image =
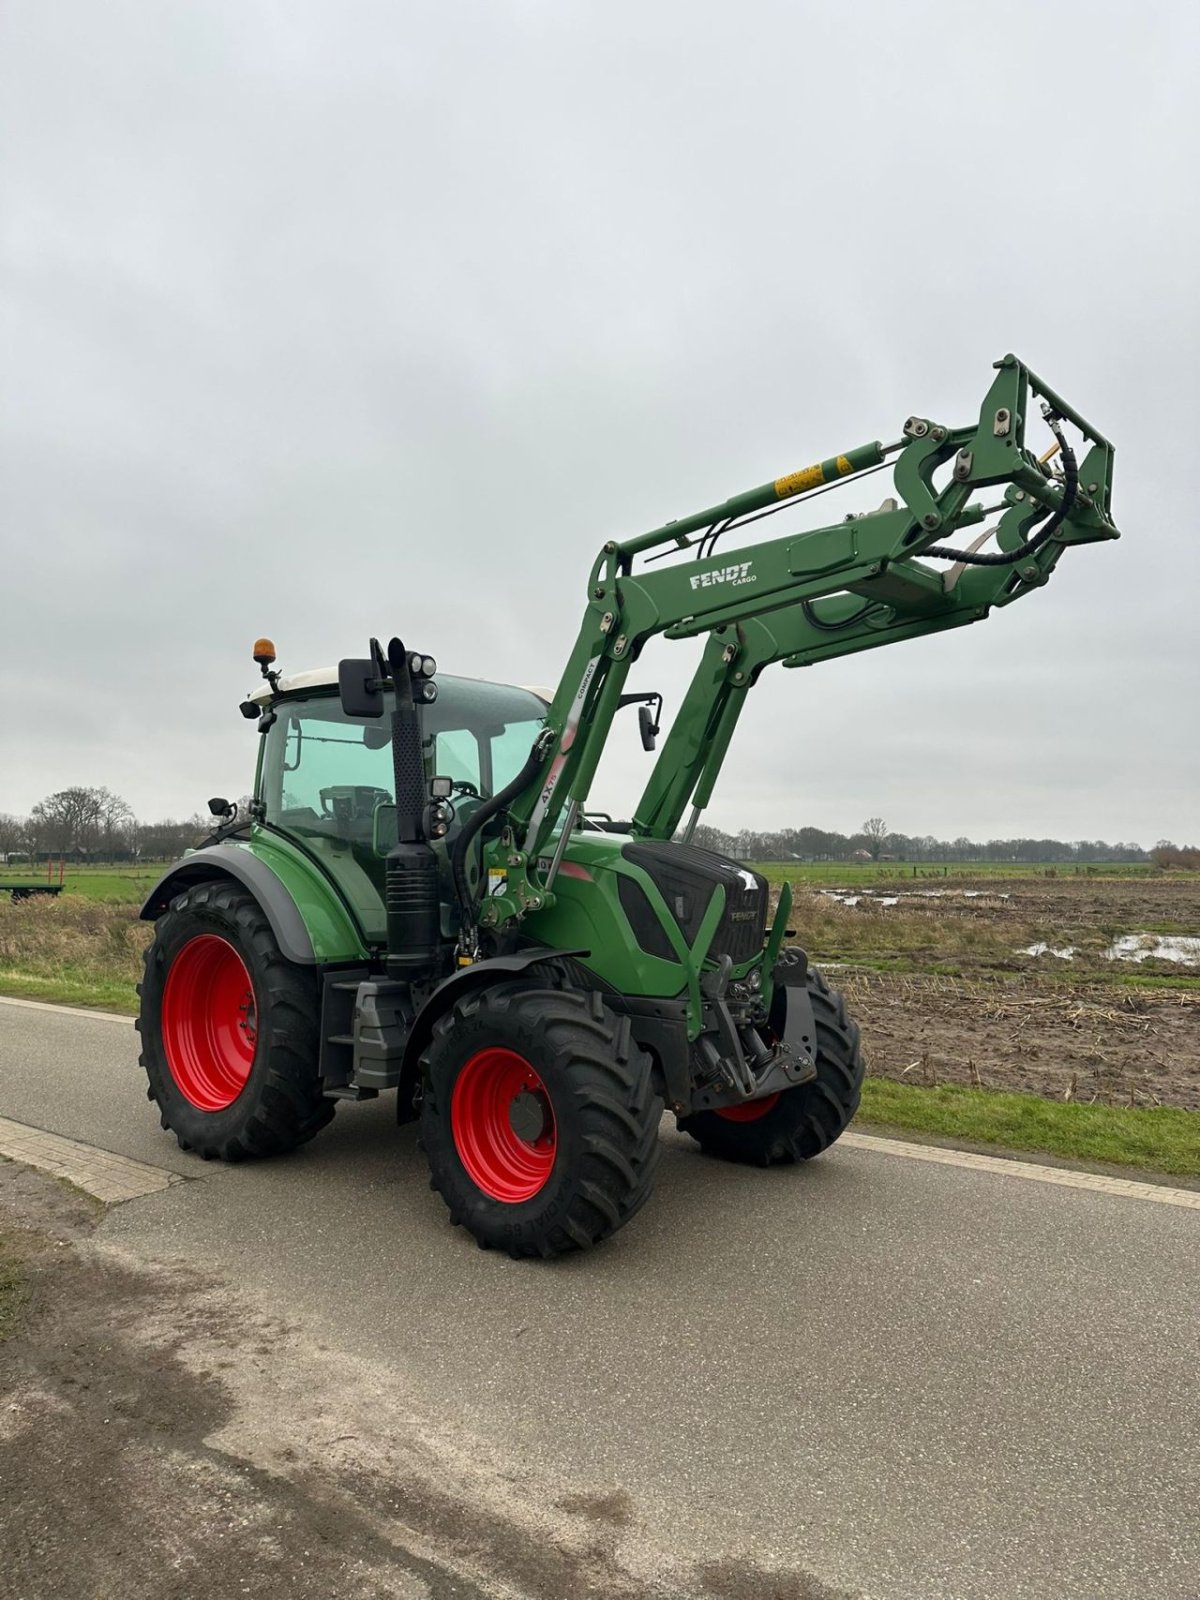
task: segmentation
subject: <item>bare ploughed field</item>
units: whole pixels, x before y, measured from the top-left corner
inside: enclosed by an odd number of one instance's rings
[[[861,1026],[871,1073],[920,1085],[947,1082],[1023,1091],[1086,1103],[1157,1105],[1200,1110],[1200,876],[1131,877],[989,877],[879,881],[867,889],[794,885],[796,938],[844,991]]]

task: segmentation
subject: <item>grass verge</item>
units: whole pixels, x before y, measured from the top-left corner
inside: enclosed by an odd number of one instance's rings
[[[884,1078],[868,1078],[864,1085],[859,1122],[1023,1152],[1052,1154],[1063,1159],[1123,1166],[1178,1177],[1200,1178],[1200,1113],[1161,1107],[1136,1108],[1062,1103],[1032,1095],[945,1085],[928,1088],[898,1083]]]
[[[138,1009],[136,991],[127,981],[98,980],[87,975],[76,976],[66,969],[51,976],[42,976],[0,968],[0,996],[41,1001],[45,1003],[79,1007],[136,1016]]]
[[[90,901],[70,894],[58,900],[30,901],[16,904],[0,903],[0,992],[14,997],[132,1013],[136,1012],[136,986],[142,970],[142,952],[151,935],[150,925],[139,921],[136,905]]]

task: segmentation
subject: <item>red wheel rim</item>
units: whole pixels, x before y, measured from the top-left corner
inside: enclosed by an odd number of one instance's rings
[[[557,1140],[555,1119],[547,1090],[540,1076],[522,1056],[506,1048],[490,1047],[477,1052],[464,1064],[455,1083],[451,1101],[451,1130],[459,1158],[472,1182],[489,1197],[508,1204],[518,1204],[535,1196],[547,1183],[554,1164]]]
[[[256,997],[248,970],[234,946],[218,935],[201,934],[185,943],[169,969],[163,995],[161,1025],[168,1067],[179,1090],[192,1105],[205,1112],[221,1111],[231,1105],[243,1091],[253,1064],[257,1039]]]
[[[780,1097],[780,1092],[776,1092],[761,1099],[716,1109],[719,1116],[726,1120],[734,1122],[753,1122],[759,1120],[772,1110]]]

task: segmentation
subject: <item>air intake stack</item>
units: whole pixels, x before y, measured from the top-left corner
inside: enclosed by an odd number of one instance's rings
[[[388,647],[388,660],[394,691],[392,729],[397,841],[386,859],[387,965],[390,977],[409,979],[435,966],[440,950],[440,912],[436,856],[424,833],[428,798],[424,770],[420,726],[414,696],[409,657],[401,640],[393,638]]]

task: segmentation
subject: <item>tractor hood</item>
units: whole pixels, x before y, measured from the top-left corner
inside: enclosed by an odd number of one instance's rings
[[[683,985],[685,966],[729,957],[739,978],[762,958],[769,901],[768,880],[738,863],[694,846],[591,831],[573,836],[553,884],[554,906],[531,914],[529,928],[543,942],[589,950],[586,965],[620,992],[649,996],[676,996]],[[709,936],[706,918],[718,888],[724,893],[724,907]]]

